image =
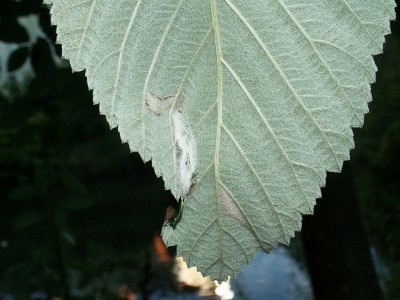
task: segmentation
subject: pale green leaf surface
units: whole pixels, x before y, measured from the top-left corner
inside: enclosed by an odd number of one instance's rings
[[[178,244],[178,252],[190,266],[196,266],[203,274],[222,280],[240,271],[244,263],[249,263],[258,249],[268,251],[280,243],[287,244],[301,226],[301,214],[311,214],[328,171],[339,171],[354,145],[351,127],[361,127],[371,99],[370,84],[375,81],[376,66],[371,55],[381,53],[385,35],[390,32],[389,20],[394,18],[395,1],[389,0],[164,0],[52,0],[52,22],[57,25],[58,41],[63,45],[63,55],[70,60],[74,71],[85,70],[96,103],[113,128],[117,126],[123,140],[146,161],[151,159],[157,175],[162,176],[166,186],[176,197],[185,199],[182,216],[176,227],[164,226],[163,237],[168,246]]]

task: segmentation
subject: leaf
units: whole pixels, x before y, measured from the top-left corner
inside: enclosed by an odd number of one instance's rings
[[[13,229],[17,231],[20,230],[24,229],[33,225],[44,218],[42,212],[33,210],[24,213],[18,216],[13,224]]]
[[[393,0],[247,0],[184,0],[141,0],[119,1],[97,0],[52,0],[52,22],[58,26],[58,41],[63,45],[63,55],[69,59],[75,72],[86,69],[89,88],[93,90],[94,99],[112,127],[117,126],[123,142],[129,143],[130,149],[139,152],[144,161],[152,160],[156,174],[163,177],[166,187],[178,198],[184,199],[182,215],[176,226],[164,225],[163,238],[169,246],[178,244],[177,251],[190,266],[196,266],[204,274],[220,281],[240,271],[244,263],[248,263],[259,249],[268,251],[280,243],[288,244],[290,239],[301,226],[301,214],[311,214],[328,171],[339,171],[354,145],[351,127],[361,127],[371,99],[370,85],[375,79],[376,68],[371,54],[381,53],[385,35],[390,32],[389,20],[395,17]]]

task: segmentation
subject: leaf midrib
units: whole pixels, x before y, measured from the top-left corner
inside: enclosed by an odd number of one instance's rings
[[[216,210],[217,216],[221,216],[220,198],[219,188],[218,184],[220,181],[219,160],[221,137],[221,128],[223,123],[222,110],[223,89],[222,84],[222,50],[219,27],[218,18],[217,4],[217,0],[210,0],[211,11],[212,27],[214,32],[215,46],[216,56],[217,78],[217,117],[216,134],[216,138],[214,158],[215,193],[216,197]],[[223,247],[222,242],[223,240],[222,235],[223,227],[221,221],[221,217],[217,217],[219,229],[220,236],[219,241],[221,243],[220,248],[220,258],[223,262]],[[223,271],[222,265],[221,263],[220,278]]]

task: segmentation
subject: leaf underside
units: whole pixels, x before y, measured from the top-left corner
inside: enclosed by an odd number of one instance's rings
[[[168,246],[178,245],[177,252],[187,263],[213,279],[223,280],[238,273],[244,264],[249,262],[258,250],[269,251],[280,243],[287,244],[301,226],[301,214],[311,214],[325,180],[327,171],[339,172],[354,145],[351,127],[361,127],[371,99],[370,84],[374,82],[376,69],[372,56],[381,53],[385,35],[391,31],[389,21],[395,18],[395,2],[391,0],[221,0],[115,0],[46,0],[51,6],[52,22],[57,25],[58,39],[63,48],[63,56],[69,60],[74,71],[85,71],[94,100],[112,127],[118,126],[122,141],[129,143],[130,149],[139,152],[144,161],[152,160],[156,174],[163,177],[166,188],[171,190],[175,197],[184,199],[182,216],[176,226],[163,226],[163,238]]]

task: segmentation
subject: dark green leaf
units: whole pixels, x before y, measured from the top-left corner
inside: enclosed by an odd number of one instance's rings
[[[13,225],[13,229],[16,230],[21,230],[31,226],[38,222],[39,220],[43,218],[43,214],[41,212],[37,211],[29,211],[19,216],[15,221]]]

